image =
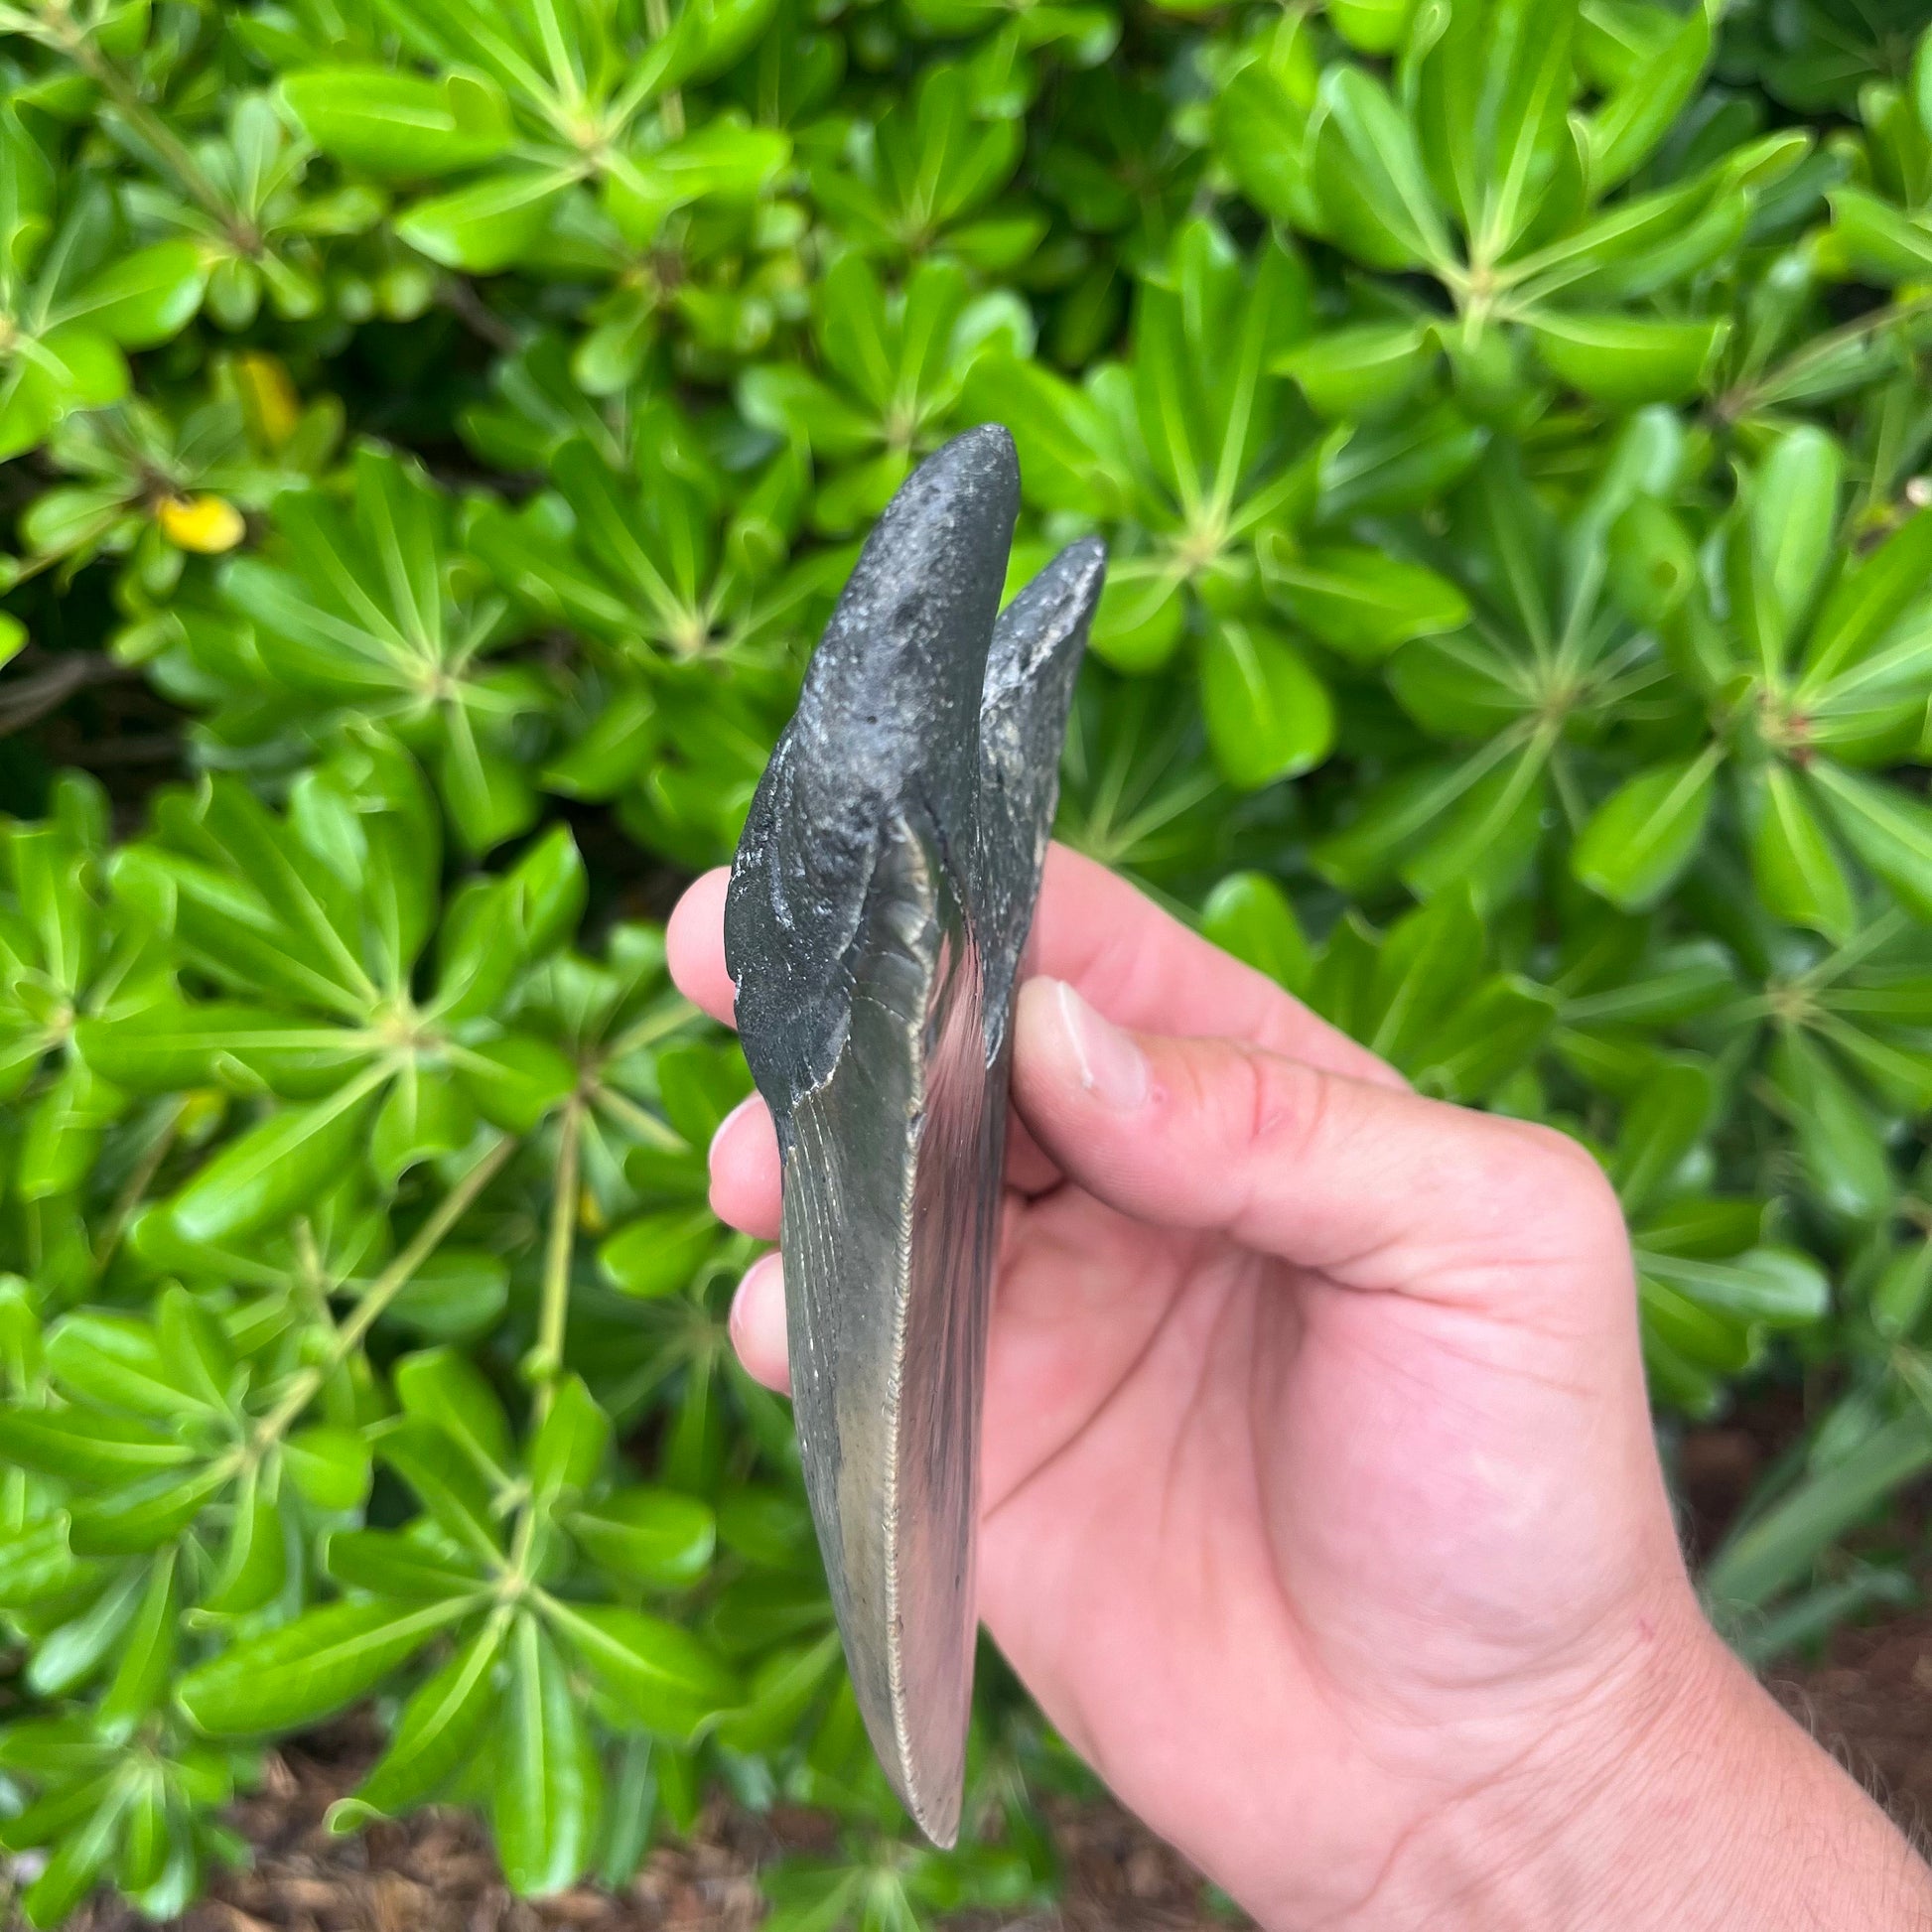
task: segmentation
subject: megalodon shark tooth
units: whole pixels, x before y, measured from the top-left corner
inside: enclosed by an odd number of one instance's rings
[[[782,1240],[792,1387],[805,1482],[857,1699],[883,1766],[913,1820],[940,1846],[958,1835],[976,1633],[975,1567],[980,1422],[1008,1107],[1011,1003],[1054,814],[1060,754],[1079,659],[1105,574],[1105,547],[1095,538],[1070,545],[1000,611],[1020,488],[1017,456],[1007,431],[992,425],[956,437],[906,479],[867,540],[809,667],[798,706],[758,788],[733,867],[724,925],[744,1053],[775,1121],[783,1169]]]

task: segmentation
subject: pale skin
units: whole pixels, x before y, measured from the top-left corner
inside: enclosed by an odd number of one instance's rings
[[[1053,1722],[1127,1805],[1277,1932],[1766,1931],[1921,1932],[1932,1927],[1932,1876],[1876,1805],[1734,1662],[1703,1617],[1680,1554],[1645,1403],[1629,1246],[1614,1196],[1591,1158],[1556,1132],[1417,1097],[1392,1070],[1088,860],[1052,852],[1015,1020],[1015,1116],[987,1385],[980,1579],[982,1620]],[[781,1180],[770,1115],[754,1099],[721,1127],[711,1153],[713,1205],[735,1227],[775,1239]],[[670,967],[684,993],[721,1021],[732,1019],[719,872],[691,887],[670,925]],[[783,1285],[775,1254],[751,1269],[733,1307],[733,1335],[747,1369],[774,1389],[786,1386]]]

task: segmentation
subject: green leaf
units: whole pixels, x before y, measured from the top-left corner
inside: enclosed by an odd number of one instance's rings
[[[369,1112],[371,1082],[365,1077],[315,1103],[281,1109],[224,1146],[172,1200],[167,1211],[177,1237],[186,1242],[210,1245],[227,1242],[282,1222],[322,1194],[340,1178]]]
[[[86,1401],[147,1416],[174,1420],[189,1411],[213,1412],[217,1406],[183,1385],[164,1359],[153,1325],[135,1317],[108,1313],[77,1312],[62,1318],[47,1335],[47,1366],[64,1390]]]
[[[1269,975],[1292,993],[1302,993],[1308,986],[1313,970],[1313,954],[1286,892],[1272,879],[1255,871],[1228,875],[1215,886],[1202,908],[1201,928],[1205,936],[1237,958]]]
[[[566,1889],[583,1874],[593,1855],[602,1803],[602,1777],[589,1720],[573,1691],[555,1645],[536,1617],[525,1612],[515,1619],[507,1648],[507,1674],[493,1764],[491,1816],[498,1853],[509,1887],[520,1896],[540,1896]]]
[[[1681,1055],[1664,1059],[1629,1102],[1620,1128],[1609,1168],[1628,1215],[1635,1216],[1651,1202],[1707,1131],[1719,1094],[1711,1068],[1701,1060]]]
[[[509,1482],[515,1456],[509,1421],[493,1388],[475,1364],[447,1346],[409,1354],[398,1361],[392,1371],[396,1394],[407,1417],[436,1429],[457,1446],[488,1484],[499,1487]]]
[[[1296,380],[1312,410],[1325,420],[1355,422],[1376,419],[1392,413],[1413,395],[1437,358],[1436,341],[1428,325],[1407,323],[1368,323],[1324,331],[1288,350],[1275,361],[1276,370]]]
[[[779,130],[745,125],[723,116],[667,146],[612,169],[606,177],[605,203],[614,220],[631,247],[645,247],[654,242],[666,218],[677,209],[706,199],[749,204],[767,192],[791,160],[791,139]]]
[[[1868,869],[1879,878],[1918,920],[1932,920],[1932,808],[1898,787],[1857,775],[1831,760],[1817,759],[1808,774],[1826,802],[1840,833]]]
[[[24,1676],[29,1689],[44,1698],[69,1694],[102,1668],[123,1637],[138,1610],[146,1579],[140,1565],[122,1565],[84,1609],[65,1619],[36,1645]]]
[[[165,1698],[176,1660],[180,1617],[176,1551],[166,1550],[151,1562],[142,1598],[122,1644],[114,1675],[95,1715],[104,1734],[118,1742],[126,1739],[136,1727]]]
[[[1439,825],[1427,831],[1400,863],[1401,880],[1420,897],[1429,898],[1446,890],[1468,890],[1480,908],[1493,908],[1514,894],[1534,863],[1543,833],[1547,804],[1544,745],[1534,740],[1490,769],[1458,795]]]
[[[105,333],[85,324],[70,324],[52,330],[37,343],[33,357],[18,356],[9,367],[0,367],[0,459],[15,457],[37,445],[57,423],[74,409],[106,406],[127,394],[130,378],[125,358]]]
[[[1331,0],[1328,16],[1338,34],[1358,51],[1373,55],[1388,55],[1401,45],[1411,17],[1416,9],[1416,0]]]
[[[124,1417],[83,1409],[49,1410],[17,1407],[0,1412],[0,1459],[82,1485],[101,1485],[132,1480],[180,1467],[194,1458],[195,1450],[175,1434],[165,1434]]]
[[[371,1170],[385,1185],[392,1186],[411,1168],[467,1147],[477,1131],[477,1111],[463,1085],[447,1073],[412,1060],[401,1068],[378,1109],[368,1142]]]
[[[699,1639],[672,1623],[620,1606],[569,1603],[553,1598],[547,1606],[552,1626],[565,1638],[609,1695],[636,1722],[656,1733],[678,1738],[689,1737],[709,1720],[740,1702],[740,1689],[734,1674]]]
[[[67,1593],[86,1573],[69,1551],[66,1521],[58,1516],[0,1536],[0,1608],[26,1608]]]
[[[486,1563],[496,1562],[502,1555],[488,1486],[463,1451],[439,1429],[413,1419],[386,1428],[375,1440],[376,1454],[410,1486],[432,1518],[456,1543]]]
[[[1102,410],[1092,397],[1039,363],[995,350],[976,358],[967,376],[962,397],[962,415],[969,420],[1003,422],[1015,438],[1026,499],[1040,509],[1099,515],[1114,507],[1118,491],[1109,468],[1110,436]]]
[[[1831,237],[1859,278],[1885,286],[1923,280],[1932,269],[1932,227],[1859,187],[1841,186],[1829,195],[1833,217]]]
[[[1568,116],[1573,77],[1572,49],[1577,20],[1576,0],[1465,0],[1433,16],[1434,31],[1418,38],[1413,77],[1414,115],[1431,175],[1440,193],[1460,211],[1472,260],[1487,264],[1502,259],[1539,216],[1549,197],[1575,199],[1578,162]]]
[[[570,1531],[591,1561],[615,1575],[658,1587],[677,1588],[698,1581],[709,1567],[717,1532],[712,1511],[704,1503],[672,1491],[638,1486],[621,1489],[597,1502],[573,1511],[567,1520]]]
[[[432,1339],[465,1339],[491,1325],[508,1303],[508,1267],[501,1257],[480,1251],[447,1247],[429,1257],[389,1304],[386,1319]]]
[[[232,1482],[232,1470],[216,1462],[157,1475],[74,1499],[69,1510],[69,1541],[77,1555],[124,1555],[155,1549],[183,1532]]]
[[[1874,1326],[1888,1340],[1900,1340],[1916,1333],[1928,1306],[1932,1306],[1932,1240],[1926,1240],[1892,1255],[1872,1288],[1868,1304]]]
[[[413,1693],[403,1708],[387,1746],[353,1794],[331,1807],[327,1820],[331,1832],[351,1832],[377,1817],[395,1817],[441,1792],[470,1761],[495,1702],[497,1669],[504,1646],[505,1624],[493,1617]]]
[[[124,256],[97,276],[66,304],[66,320],[78,320],[126,347],[150,347],[179,334],[200,306],[207,273],[200,248],[193,241],[164,241]]]
[[[1887,1156],[1882,1130],[1869,1103],[1859,1094],[1825,1051],[1800,1032],[1786,1030],[1774,1042],[1769,1060],[1771,1078],[1785,1103],[1805,1174],[1818,1198],[1834,1211],[1859,1222],[1869,1222],[1890,1209],[1898,1190]]]
[[[562,1498],[583,1491],[598,1477],[612,1438],[612,1425],[580,1376],[565,1373],[554,1385],[551,1403],[529,1450],[529,1474],[532,1496],[539,1507],[551,1508]]]
[[[720,1049],[708,1042],[688,1041],[661,1049],[656,1060],[659,1105],[666,1119],[692,1149],[706,1148],[722,1123],[751,1090],[742,1055],[734,1048]]]
[[[66,1923],[86,1898],[105,1869],[112,1853],[120,1822],[120,1807],[111,1794],[102,1794],[105,1800],[81,1818],[63,1837],[42,1871],[25,1893],[20,1905],[30,1925],[53,1929]]]
[[[1644,909],[1663,897],[1695,859],[1705,835],[1715,795],[1720,752],[1714,747],[1695,759],[1662,765],[1635,775],[1600,805],[1577,840],[1572,856],[1572,871],[1581,882],[1626,911]]]
[[[1656,151],[1699,85],[1712,54],[1712,20],[1705,7],[1691,7],[1674,28],[1660,36],[1589,118],[1587,131],[1592,189],[1600,195],[1628,178]]]
[[[1883,640],[1893,623],[1924,596],[1932,575],[1932,510],[1921,510],[1911,516],[1874,551],[1838,579],[1828,594],[1812,627],[1803,657],[1802,695],[1815,696],[1850,666],[1859,663]]]
[[[281,1592],[287,1578],[287,1543],[281,1511],[271,1484],[262,1480],[262,1464],[244,1471],[231,1506],[226,1540],[214,1580],[202,1596],[200,1609],[219,1615],[242,1615],[262,1607]]]
[[[1533,708],[1520,665],[1473,629],[1447,636],[1421,639],[1398,650],[1387,669],[1387,681],[1398,702],[1426,732],[1445,739],[1490,739]]]
[[[319,1424],[291,1433],[283,1443],[283,1463],[299,1494],[320,1510],[338,1512],[359,1508],[367,1496],[371,1478],[371,1457],[367,1442],[355,1431],[335,1425]]]
[[[1612,596],[1627,615],[1644,625],[1660,626],[1677,612],[1699,582],[1699,568],[1695,549],[1681,521],[1665,506],[1649,495],[1639,495],[1619,514],[1609,530],[1607,542],[1608,581]]]
[[[1406,1068],[1422,1090],[1463,1103],[1485,1100],[1530,1061],[1546,1041],[1561,1007],[1553,992],[1517,974],[1500,974],[1483,983],[1434,1025],[1426,1040],[1410,1053]]]
[[[1782,664],[1788,643],[1808,614],[1825,567],[1833,555],[1843,459],[1836,443],[1822,432],[1805,425],[1778,439],[1754,480],[1745,536],[1746,571],[1740,599],[1762,664]]]
[[[229,1409],[235,1396],[236,1360],[225,1333],[211,1311],[178,1283],[163,1289],[156,1308],[156,1328],[160,1354],[169,1374],[188,1395],[213,1415]]]
[[[435,1601],[465,1597],[474,1598],[487,1586],[483,1570],[472,1560],[452,1556],[415,1531],[349,1530],[332,1532],[324,1544],[324,1568],[343,1587],[397,1599]]]
[[[1358,68],[1337,63],[1322,77],[1314,118],[1312,181],[1330,234],[1344,249],[1374,268],[1399,269],[1449,265],[1452,259],[1448,236],[1409,124],[1381,84]]]
[[[453,192],[417,203],[395,221],[396,236],[442,266],[475,274],[493,274],[516,264],[537,242],[571,184],[571,175],[551,168],[508,168]]]
[[[1361,1013],[1365,1040],[1373,1050],[1405,1067],[1412,1051],[1425,1050],[1436,1018],[1470,989],[1481,967],[1484,946],[1483,929],[1472,897],[1466,891],[1449,891],[1399,920],[1382,943]]]
[[[1666,322],[1616,314],[1562,313],[1545,309],[1527,320],[1543,360],[1556,376],[1587,397],[1613,407],[1628,408],[1647,403],[1685,401],[1698,393],[1729,333],[1729,319],[1721,317],[1685,322]]]
[[[505,99],[494,82],[480,74],[451,75],[442,83],[392,69],[372,66],[313,67],[284,76],[279,88],[290,109],[325,155],[385,179],[411,179],[449,174],[494,160],[509,148],[514,136]]]
[[[1733,1259],[1715,1261],[1643,1251],[1639,1265],[1649,1277],[1666,1283],[1705,1306],[1743,1319],[1781,1327],[1804,1327],[1822,1320],[1831,1311],[1830,1279],[1813,1257],[1785,1247],[1760,1247]]]
[[[1211,105],[1214,150],[1247,198],[1265,213],[1308,231],[1321,226],[1312,194],[1308,106],[1268,64],[1256,63],[1243,67],[1222,87]]]
[[[565,1054],[549,1042],[530,1035],[513,1034],[464,1049],[454,1059],[454,1070],[485,1119],[507,1132],[520,1135],[529,1133],[545,1115],[565,1100],[577,1084],[577,1069]]]
[[[1125,570],[1111,571],[1102,591],[1092,626],[1090,646],[1104,663],[1131,676],[1155,671],[1172,658],[1183,635],[1188,606],[1179,577],[1169,573],[1131,575]]]
[[[468,708],[459,706],[446,709],[447,732],[439,747],[436,761],[437,778],[457,834],[470,853],[482,854],[529,827],[537,814],[537,800],[529,774],[503,746],[477,730]]]
[[[1230,782],[1243,789],[1256,789],[1311,769],[1324,759],[1334,744],[1335,720],[1331,696],[1301,653],[1283,634],[1254,625],[1225,621],[1217,624],[1202,646],[1200,665],[1201,704],[1216,763]]]
[[[718,1238],[718,1224],[707,1206],[671,1209],[646,1214],[620,1229],[600,1246],[597,1259],[606,1278],[623,1293],[643,1300],[672,1295],[685,1287],[710,1253]]]
[[[1326,447],[1320,474],[1319,520],[1331,525],[1356,516],[1419,508],[1441,497],[1475,467],[1489,441],[1489,430],[1464,418],[1450,402],[1443,401],[1429,408],[1402,412],[1393,420],[1366,426]]]
[[[1815,930],[1841,943],[1850,937],[1859,919],[1854,891],[1825,827],[1813,807],[1809,785],[1797,771],[1781,763],[1768,766],[1763,775],[1750,851],[1752,879],[1767,910],[1791,923]]]
[[[314,1608],[278,1629],[240,1641],[186,1674],[177,1692],[183,1709],[200,1728],[216,1736],[265,1734],[302,1728],[366,1695],[470,1607],[463,1600],[412,1604],[360,1599]]]
[[[547,954],[574,931],[582,913],[587,884],[582,858],[567,826],[557,825],[540,837],[505,874],[453,897],[438,942],[438,974],[432,1010],[449,1025],[492,1014],[522,969]]]
[[[779,1749],[800,1730],[813,1705],[837,1666],[840,1652],[836,1630],[812,1641],[783,1648],[759,1661],[745,1705],[722,1720],[717,1729],[718,1740],[730,1750],[761,1752]]]
[[[1469,619],[1469,602],[1453,584],[1436,572],[1365,547],[1334,545],[1298,550],[1288,542],[1265,539],[1259,548],[1263,580],[1272,602],[1301,626],[1359,664],[1377,661],[1408,641],[1459,628]]]
[[[1715,1604],[1747,1608],[1759,1605],[1809,1575],[1814,1562],[1832,1542],[1877,1509],[1886,1499],[1932,1466],[1932,1418],[1914,1409],[1885,1424],[1844,1458],[1808,1475],[1770,1508],[1752,1516],[1720,1550],[1704,1576],[1704,1593]]]

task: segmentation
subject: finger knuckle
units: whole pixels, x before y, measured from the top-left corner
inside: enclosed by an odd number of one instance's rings
[[[1246,1149],[1267,1158],[1291,1159],[1320,1138],[1328,1108],[1329,1079],[1313,1067],[1267,1052],[1248,1050],[1241,1055],[1246,1083],[1243,1140]]]
[[[1562,1131],[1536,1122],[1511,1123],[1523,1151],[1518,1167],[1518,1185],[1543,1213],[1563,1218],[1586,1230],[1613,1226],[1620,1232],[1622,1225],[1621,1209],[1612,1185],[1602,1167],[1584,1145]]]

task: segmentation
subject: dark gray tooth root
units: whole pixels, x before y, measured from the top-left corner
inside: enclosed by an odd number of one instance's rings
[[[806,1486],[855,1692],[882,1764],[913,1820],[940,1846],[957,1837],[972,1681],[979,1436],[1006,1128],[1011,996],[1038,891],[1074,678],[1105,573],[1105,547],[1091,538],[1062,551],[1004,611],[998,610],[1019,499],[1019,469],[1009,434],[991,425],[955,438],[909,477],[871,532],[808,670],[798,706],[759,785],[733,867],[724,931],[746,1059],[774,1116],[783,1166],[782,1232],[792,1386]]]

